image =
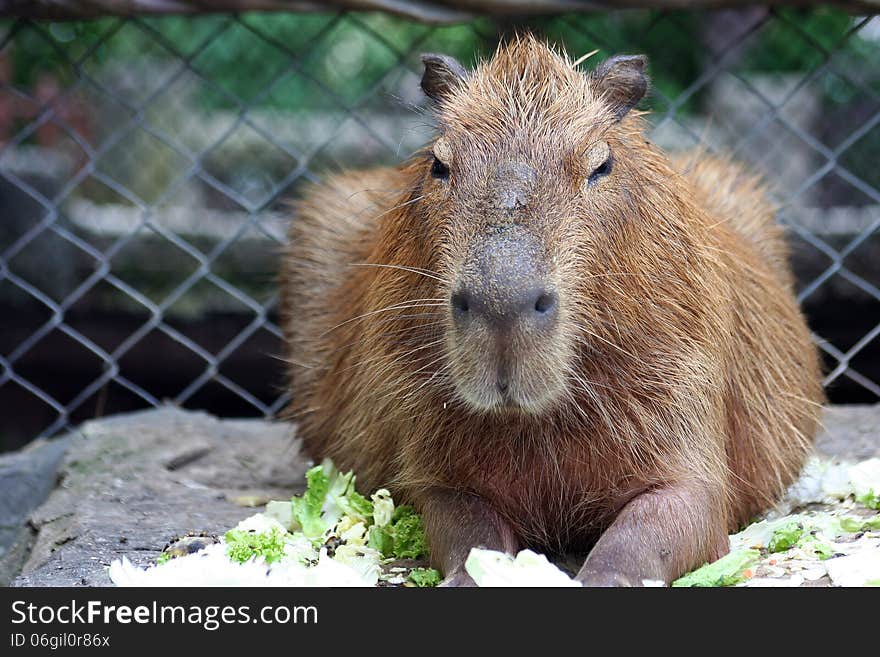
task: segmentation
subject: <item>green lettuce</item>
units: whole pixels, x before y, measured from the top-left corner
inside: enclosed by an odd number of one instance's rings
[[[701,587],[732,586],[745,580],[744,571],[757,563],[761,555],[760,550],[750,549],[745,549],[731,552],[717,561],[703,566],[685,575],[672,583],[672,587]]]
[[[842,531],[852,533],[863,531],[880,531],[880,515],[876,515],[871,518],[856,518],[847,516],[840,518],[840,527]]]
[[[442,577],[438,570],[431,568],[415,568],[408,574],[408,580],[418,587],[434,587],[440,584]]]
[[[328,458],[322,464],[312,468],[306,473],[307,489],[303,495],[292,498],[290,504],[293,525],[301,530],[306,537],[314,541],[322,540],[326,532],[337,524],[343,517],[347,516],[357,522],[362,522],[366,525],[371,524],[374,512],[373,503],[355,490],[356,478],[353,472],[340,473]],[[282,519],[278,509],[273,508],[273,516]]]
[[[338,503],[344,514],[365,522],[369,521],[373,516],[373,504],[361,494],[354,490],[354,476],[352,479],[350,489],[346,494],[338,499]]]
[[[383,558],[394,557],[394,538],[389,526],[381,527],[373,526],[369,528],[368,537],[368,546],[379,551]]]
[[[384,558],[411,559],[417,559],[427,554],[427,548],[422,519],[411,506],[405,505],[395,508],[390,520],[385,526],[374,525],[370,527],[368,537],[368,545],[381,553]]]
[[[867,492],[856,497],[856,501],[865,506],[872,509],[880,510],[880,495],[871,488]]]
[[[796,522],[790,522],[774,531],[768,542],[767,547],[768,551],[772,553],[781,552],[785,551],[797,544],[804,532],[803,526]]]
[[[394,540],[393,553],[396,558],[403,558],[418,559],[427,552],[423,523],[421,518],[411,507],[401,506],[396,509],[391,523]]]
[[[299,525],[304,535],[310,539],[315,540],[321,539],[324,533],[328,528],[328,523],[322,518],[323,506],[330,488],[330,479],[322,465],[317,465],[306,472],[307,489],[302,496],[292,498],[291,502],[293,518]]]
[[[834,550],[831,545],[819,539],[815,536],[811,534],[804,534],[802,538],[798,541],[797,546],[802,549],[813,553],[818,559],[823,560],[830,558],[834,555]]]
[[[340,473],[328,458],[323,463],[308,470],[306,474],[307,488],[303,495],[291,498],[289,521],[283,510],[276,505],[271,508],[271,516],[292,530],[298,530],[316,546],[322,544],[330,531],[343,525],[347,527],[361,522],[366,529],[366,544],[380,553],[383,559],[419,559],[427,553],[427,548],[422,519],[411,506],[395,506],[389,492],[382,488],[372,495],[372,501],[355,489],[356,479],[353,472]]]
[[[272,529],[266,532],[257,532],[235,529],[227,531],[224,537],[227,545],[227,554],[230,559],[239,563],[244,563],[255,557],[263,557],[268,564],[278,561],[284,556],[285,539],[286,533],[274,526]]]

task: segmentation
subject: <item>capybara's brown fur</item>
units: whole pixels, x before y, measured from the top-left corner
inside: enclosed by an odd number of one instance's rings
[[[538,40],[527,36],[515,38],[469,74],[450,58],[426,55],[423,88],[433,98],[439,132],[435,142],[400,167],[337,175],[308,192],[297,208],[282,272],[284,328],[292,379],[291,413],[308,453],[354,470],[364,490],[382,486],[423,512],[434,561],[454,584],[469,582],[462,566],[471,546],[590,553],[578,577],[588,584],[640,584],[646,579],[669,580],[727,551],[727,533],[772,503],[796,477],[814,438],[823,397],[818,355],[794,297],[782,233],[759,180],[732,162],[695,152],[671,159],[646,139],[644,122],[632,107],[645,93],[644,57],[612,58],[587,75]],[[522,315],[504,315],[515,292],[535,283],[548,293]]]

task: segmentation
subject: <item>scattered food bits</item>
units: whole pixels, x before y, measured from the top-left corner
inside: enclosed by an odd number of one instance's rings
[[[329,460],[307,472],[307,491],[289,501],[269,501],[264,512],[245,519],[222,537],[191,533],[169,542],[153,567],[137,568],[125,557],[109,564],[109,576],[118,586],[365,586],[392,585],[410,587],[438,586],[443,575],[435,569],[421,567],[428,551],[421,517],[410,506],[396,506],[389,491],[380,488],[369,499],[356,491],[354,473],[341,474]],[[730,553],[677,579],[672,586],[726,586],[769,587],[810,585],[865,586],[880,584],[880,518],[875,491],[880,491],[880,458],[852,465],[813,458],[776,508],[730,537]],[[515,556],[474,548],[467,559],[466,570],[479,586],[579,586],[543,555],[525,549]],[[663,586],[663,581],[643,580],[645,586]]]
[[[208,585],[247,586],[376,586],[380,580],[389,585],[436,586],[441,580],[439,571],[418,567],[427,550],[421,517],[409,506],[396,506],[389,492],[381,489],[368,499],[356,491],[354,473],[340,473],[330,460],[307,471],[307,491],[287,501],[269,501],[265,512],[250,516],[223,536],[193,535],[177,539],[168,545],[153,567],[137,568],[125,558],[112,562],[109,571],[111,579],[119,586],[204,586]],[[405,568],[394,564],[390,576],[383,576],[383,569],[400,559],[414,560],[413,567]]]

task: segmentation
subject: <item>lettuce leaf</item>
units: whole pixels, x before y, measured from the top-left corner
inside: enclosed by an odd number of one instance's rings
[[[371,501],[355,490],[356,478],[352,471],[344,474],[338,471],[330,460],[326,459],[323,463],[308,470],[306,474],[307,488],[303,495],[292,498],[290,503],[291,513],[290,529],[300,529],[303,535],[317,545],[324,542],[330,530],[343,534],[360,523],[366,530],[366,544],[380,553],[383,558],[418,559],[427,553],[427,549],[422,520],[412,507],[407,505],[395,507],[390,493],[383,488],[374,493]],[[283,518],[284,514],[273,506],[272,517]]]
[[[322,518],[323,506],[330,488],[330,478],[325,472],[322,465],[317,465],[306,472],[307,489],[302,496],[292,498],[291,502],[293,518],[298,522],[304,535],[313,540],[320,539],[329,526],[326,520]]]
[[[394,557],[394,538],[388,527],[378,527],[374,525],[369,529],[368,540],[368,546],[379,551],[383,558]]]
[[[840,526],[843,531],[853,533],[861,531],[880,531],[880,514],[870,518],[858,518],[846,516],[840,518]]]
[[[399,517],[396,521],[392,518],[392,529],[394,541],[393,553],[396,558],[404,558],[417,559],[424,555],[427,551],[423,523],[421,517],[413,511],[411,507],[398,507],[394,515]],[[403,509],[408,509],[408,513],[397,513]]]
[[[383,526],[374,525],[370,527],[368,537],[368,546],[379,551],[384,558],[409,559],[417,559],[427,554],[427,548],[422,519],[412,507],[404,505],[396,508],[391,516],[391,520]]]
[[[804,533],[804,528],[799,522],[790,522],[775,530],[769,540],[767,546],[769,552],[774,553],[786,551],[798,543]]]
[[[228,530],[224,536],[227,546],[227,554],[230,559],[239,563],[244,563],[253,558],[262,556],[267,564],[278,561],[284,556],[285,540],[285,533],[277,528],[273,528],[269,531],[260,533],[237,529]]]
[[[743,573],[747,568],[756,564],[760,558],[760,551],[753,549],[745,549],[732,552],[718,560],[695,570],[672,582],[672,587],[701,587],[730,586],[741,582],[746,579]]]
[[[874,489],[870,489],[863,494],[856,497],[856,501],[865,506],[872,509],[880,510],[880,493],[876,493]]]
[[[828,543],[823,541],[811,534],[804,534],[797,543],[797,546],[805,551],[812,552],[814,556],[820,560],[825,560],[831,558],[834,554],[834,547]]]
[[[372,519],[374,511],[373,503],[355,490],[354,489],[354,476],[352,478],[350,489],[346,494],[338,499],[338,503],[344,514],[350,516],[366,523]]]
[[[442,577],[438,570],[431,568],[415,568],[408,574],[408,580],[418,587],[434,587],[440,584]]]

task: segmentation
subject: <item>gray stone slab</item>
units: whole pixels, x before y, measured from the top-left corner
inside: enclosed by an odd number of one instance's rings
[[[827,456],[856,461],[880,456],[880,404],[873,405],[860,405],[832,406],[825,409],[823,420],[824,427],[816,441],[816,448],[819,453]]]
[[[31,512],[45,500],[55,485],[57,471],[70,440],[69,437],[52,440],[38,440],[16,453],[0,455],[0,586],[7,586],[22,566],[34,538],[34,533],[26,522]]]
[[[206,414],[167,407],[84,423],[78,435],[71,436],[68,453],[59,471],[59,485],[43,505],[30,516],[30,524],[37,533],[33,547],[15,586],[110,585],[105,568],[111,561],[124,555],[140,566],[155,559],[169,540],[188,531],[221,533],[255,511],[241,506],[241,500],[282,499],[303,490],[306,462],[299,454],[298,444],[289,425],[253,420],[219,420]]]

